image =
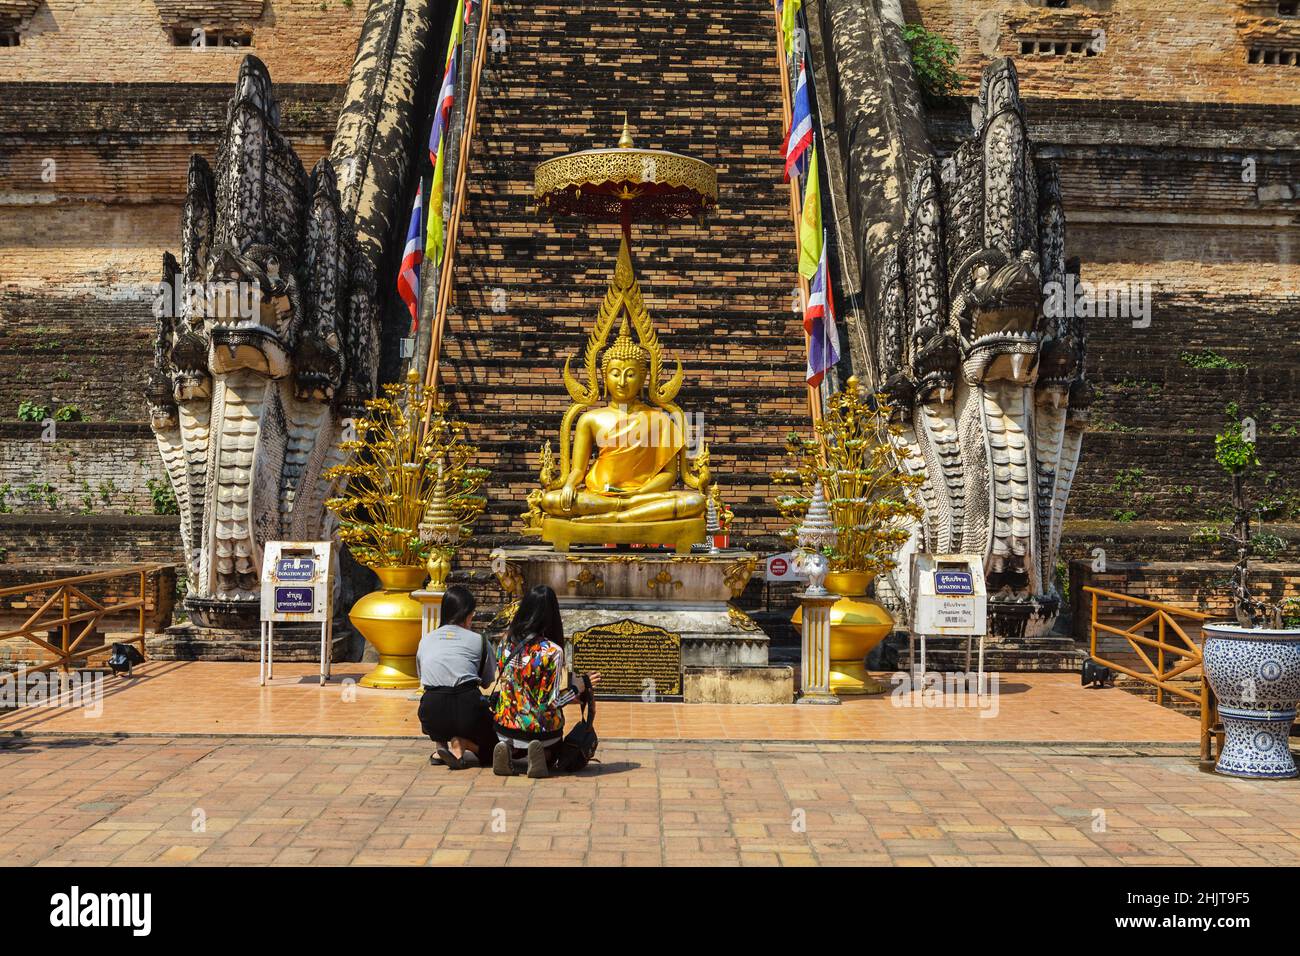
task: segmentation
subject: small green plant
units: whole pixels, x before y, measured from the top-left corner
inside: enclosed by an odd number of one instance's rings
[[[114,495],[119,490],[114,480],[110,478],[99,483],[97,490],[100,499],[105,506],[110,506]]]
[[[25,497],[34,504],[44,503],[53,511],[58,511],[61,505],[61,496],[53,485],[49,482],[30,482],[24,487]]]
[[[1198,527],[1188,538],[1193,543],[1205,545],[1214,545],[1220,542],[1222,536],[1220,528],[1210,525]]]
[[[1266,554],[1271,551],[1276,555],[1286,548],[1286,542],[1269,532],[1252,531],[1252,519],[1262,520],[1274,503],[1252,504],[1246,490],[1246,480],[1260,465],[1255,445],[1239,417],[1241,409],[1235,402],[1225,406],[1226,426],[1215,438],[1215,460],[1230,477],[1232,486],[1232,532],[1222,534],[1222,540],[1236,548],[1237,560],[1230,584],[1237,621],[1243,627],[1284,627],[1286,602],[1272,602],[1255,596],[1249,584],[1249,561],[1255,553]]]
[[[1102,421],[1091,427],[1091,430],[1098,432],[1133,433],[1139,431],[1138,426],[1124,425],[1114,421]]]
[[[1287,550],[1288,542],[1279,536],[1269,531],[1260,531],[1251,536],[1251,547],[1252,555],[1256,555],[1267,561],[1274,561]]]
[[[25,400],[18,406],[18,420],[26,422],[42,422],[48,417],[49,413],[48,406],[40,405],[31,401]]]
[[[1204,349],[1198,352],[1183,352],[1180,356],[1181,361],[1187,366],[1197,369],[1212,369],[1241,370],[1247,367],[1245,363],[1229,359],[1211,349]]]
[[[904,28],[904,38],[909,47],[915,75],[923,98],[930,104],[937,104],[954,95],[967,78],[954,68],[959,59],[959,52],[956,46],[941,35],[933,32],[918,24],[907,24]]]
[[[1294,598],[1290,598],[1283,602],[1282,609],[1282,623],[1284,627],[1293,629],[1300,628],[1300,601]]]
[[[0,486],[0,513],[8,514],[13,512],[13,508],[7,499],[14,494],[14,490],[11,484],[7,482]]]
[[[154,515],[179,515],[179,506],[172,485],[168,479],[151,478],[146,482],[153,504]]]
[[[81,504],[80,514],[87,515],[93,514],[94,497],[89,482],[83,479],[80,484],[81,488],[80,500]]]
[[[1236,405],[1231,403],[1227,410],[1230,420],[1224,431],[1215,436],[1215,460],[1229,475],[1234,477],[1244,474],[1248,469],[1260,466],[1254,442],[1245,440],[1242,422],[1236,420]]]
[[[1135,521],[1137,517],[1137,513],[1132,510],[1125,510],[1117,509],[1112,512],[1112,518],[1114,521],[1126,523]]]
[[[83,415],[78,406],[71,404],[61,406],[55,412],[53,417],[56,422],[64,422],[85,421]]]

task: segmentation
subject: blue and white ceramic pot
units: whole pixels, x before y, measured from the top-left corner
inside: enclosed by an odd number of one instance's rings
[[[1289,733],[1300,699],[1300,631],[1242,627],[1236,624],[1218,623],[1204,625],[1203,661],[1205,674],[1216,696],[1225,734],[1224,746],[1216,764],[1216,771],[1229,776],[1256,778],[1291,778],[1299,774],[1289,748]]]

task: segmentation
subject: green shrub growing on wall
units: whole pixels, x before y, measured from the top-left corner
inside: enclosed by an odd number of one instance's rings
[[[179,515],[179,507],[174,491],[169,480],[152,478],[147,480],[147,486],[153,503],[154,515]]]
[[[1199,352],[1182,352],[1179,359],[1186,365],[1195,369],[1214,369],[1241,370],[1247,367],[1245,363],[1229,359],[1211,349],[1204,349]]]
[[[18,420],[26,422],[42,422],[48,417],[49,411],[48,406],[40,405],[31,401],[25,400],[18,406]]]
[[[941,35],[933,32],[918,24],[906,24],[904,28],[904,37],[910,49],[915,75],[923,97],[930,104],[938,103],[954,95],[966,78],[954,68],[959,59],[959,52],[956,46]]]

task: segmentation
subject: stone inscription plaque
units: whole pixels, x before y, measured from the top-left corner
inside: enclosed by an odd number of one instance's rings
[[[681,696],[682,688],[681,635],[626,619],[612,623],[598,625],[572,635],[573,651],[572,667],[575,673],[598,672],[602,675],[597,691],[598,695],[643,697],[652,688],[656,696]]]

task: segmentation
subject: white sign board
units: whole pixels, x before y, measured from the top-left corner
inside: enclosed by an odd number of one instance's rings
[[[324,622],[332,616],[332,571],[330,542],[269,542],[265,547],[261,583],[261,620],[277,623],[298,622]]]
[[[920,634],[943,635],[984,635],[987,631],[987,599],[982,556],[975,554],[917,554],[912,557],[911,592],[913,603],[913,631]]]
[[[765,563],[765,582],[799,582],[807,580],[806,576],[796,571],[795,553],[791,551],[770,556]]]
[[[264,549],[261,583],[261,629],[259,679],[263,686],[272,678],[274,630],[276,623],[319,623],[321,632],[321,685],[329,678],[331,662],[333,574],[330,542],[294,542],[274,541],[267,543]]]

